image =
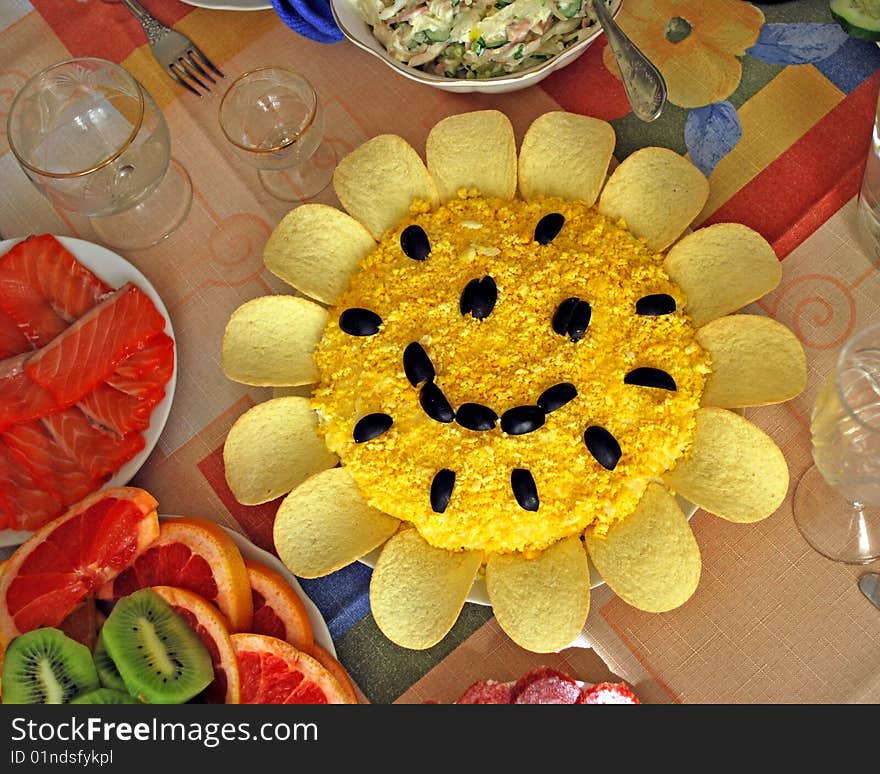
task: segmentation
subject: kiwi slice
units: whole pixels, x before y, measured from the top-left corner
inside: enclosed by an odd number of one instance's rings
[[[69,703],[74,704],[142,704],[139,700],[126,692],[108,688],[99,688],[78,696]]]
[[[99,632],[95,645],[93,657],[101,687],[127,692],[125,684],[115,664],[107,652],[103,640],[103,635]]]
[[[182,617],[178,614],[155,592],[147,587],[117,601],[102,630],[103,643],[107,653],[115,664],[128,692],[142,701],[157,704],[180,704],[188,701],[197,695],[212,682],[214,676],[211,656],[201,639]]]
[[[3,704],[60,704],[69,702],[82,693],[99,688],[98,675],[89,649],[57,629],[48,627],[33,630],[12,639],[6,651],[2,670]]]

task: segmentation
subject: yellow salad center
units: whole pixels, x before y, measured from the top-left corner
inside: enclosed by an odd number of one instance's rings
[[[599,535],[633,511],[649,481],[668,471],[690,446],[709,362],[683,309],[685,298],[663,271],[663,255],[653,252],[624,228],[583,203],[549,198],[527,202],[484,198],[465,194],[433,211],[423,202],[364,259],[335,308],[314,355],[322,378],[312,399],[327,446],[339,455],[370,505],[414,525],[431,545],[452,550],[533,553],[592,525]],[[477,431],[431,419],[420,406],[419,391],[405,376],[402,353],[410,342],[420,342],[437,371],[434,381],[454,408],[471,401],[491,408],[500,416],[512,407],[534,405],[543,391],[563,381],[575,385],[578,397],[547,415],[543,426],[523,435],[507,435],[497,422],[493,430]],[[573,296],[591,304],[591,320],[579,342],[554,332],[551,322],[560,303]],[[491,275],[498,289],[492,314],[482,320],[460,313],[460,296],[467,283]],[[613,471],[601,466],[587,448],[583,433],[590,426],[604,427],[619,444],[621,455]],[[340,313],[349,308],[370,309],[383,321],[376,335],[353,336],[339,328]],[[530,471],[540,501],[536,511],[523,509],[512,492],[511,473],[516,468]],[[676,391],[624,383],[624,376],[639,366],[665,370],[675,381]],[[390,415],[394,424],[380,436],[357,444],[352,436],[356,422],[375,411]],[[417,223],[429,237],[431,252],[425,260],[413,260],[401,249],[401,232]],[[431,483],[441,468],[455,472],[455,486],[444,513],[433,511],[430,498]],[[635,313],[638,299],[652,294],[669,294],[676,302],[675,312],[648,316]],[[561,213],[566,221],[549,245],[535,242],[535,227],[547,213]]]

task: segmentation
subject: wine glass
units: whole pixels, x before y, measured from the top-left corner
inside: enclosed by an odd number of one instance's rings
[[[274,197],[287,201],[298,201],[310,198],[324,189],[331,180],[337,157],[331,145],[324,140],[323,114],[314,88],[303,76],[291,70],[275,66],[259,68],[242,74],[225,93],[219,109],[219,120],[222,131],[244,161],[258,169],[258,176],[264,188]]]
[[[833,560],[853,564],[867,563],[880,557],[880,323],[858,330],[844,346],[831,373],[821,389],[811,416],[812,455],[815,464],[805,473],[795,492],[793,508],[795,523],[806,540],[816,551]]]
[[[9,110],[7,131],[10,148],[27,176],[54,206],[88,216],[98,237],[113,248],[140,249],[154,245],[174,232],[188,214],[192,199],[192,186],[186,170],[170,156],[170,136],[164,117],[151,96],[123,67],[101,58],[73,58],[52,65],[32,77],[17,94]]]

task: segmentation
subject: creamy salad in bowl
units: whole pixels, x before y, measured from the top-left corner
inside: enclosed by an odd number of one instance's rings
[[[558,54],[596,32],[598,23],[588,0],[352,0],[357,10],[390,55],[400,62],[433,74],[453,78],[484,79],[508,75],[529,69]]]

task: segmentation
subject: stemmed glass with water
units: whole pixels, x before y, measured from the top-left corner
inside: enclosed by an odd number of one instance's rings
[[[812,452],[814,463],[798,484],[793,504],[795,522],[804,537],[813,548],[828,558],[846,563],[861,564],[880,558],[880,322],[857,331],[844,346],[837,359],[833,370],[820,390],[811,417]]]
[[[89,217],[99,239],[113,247],[136,249],[154,245],[175,231],[187,216],[192,200],[192,184],[184,168],[171,158],[169,130],[161,111],[149,94],[123,67],[101,58],[73,58],[52,65],[31,78],[15,96],[6,124],[9,146],[29,180],[56,206]]]

